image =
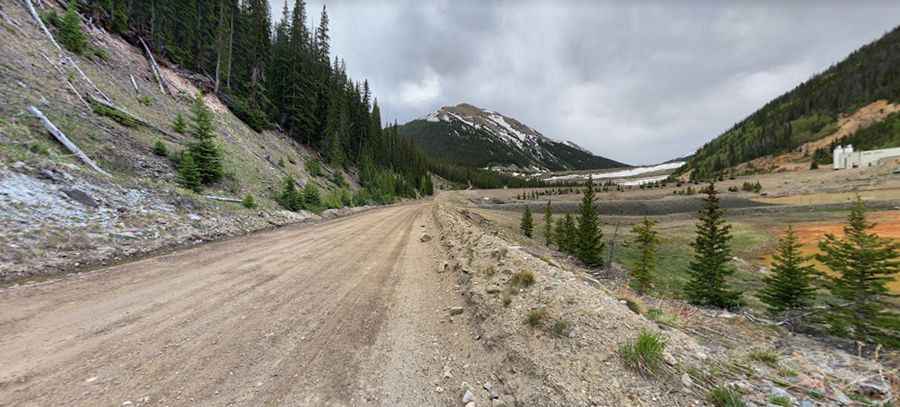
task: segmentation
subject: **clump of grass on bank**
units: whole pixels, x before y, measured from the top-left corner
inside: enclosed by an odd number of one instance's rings
[[[559,337],[568,337],[571,332],[572,328],[572,324],[568,320],[562,319],[558,319],[560,320],[556,320],[552,326],[551,330],[553,334]]]
[[[652,308],[646,311],[645,316],[649,319],[661,325],[672,327],[681,327],[681,322],[678,317],[678,316],[666,313],[660,309],[656,308]]]
[[[707,396],[707,401],[715,407],[745,407],[746,405],[743,401],[740,394],[733,388],[728,386],[719,386],[711,389]]]
[[[661,369],[663,362],[663,355],[666,345],[666,340],[661,335],[647,330],[643,330],[634,342],[623,344],[618,351],[626,366],[644,374],[655,374]]]
[[[515,287],[520,287],[522,288],[532,286],[535,282],[535,276],[533,272],[528,270],[524,270],[514,274],[510,280],[510,284]]]
[[[547,317],[547,311],[543,308],[537,308],[529,311],[526,318],[526,322],[529,326],[533,327],[537,327],[542,325]]]
[[[756,349],[749,353],[748,358],[752,361],[762,363],[770,367],[775,368],[778,362],[778,354],[771,350]]]

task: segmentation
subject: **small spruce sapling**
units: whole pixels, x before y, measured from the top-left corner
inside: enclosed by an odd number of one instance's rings
[[[533,218],[531,210],[529,206],[526,206],[520,222],[520,229],[525,236],[529,238],[533,237]]]

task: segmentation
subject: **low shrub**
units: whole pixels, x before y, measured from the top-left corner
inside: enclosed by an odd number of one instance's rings
[[[770,404],[785,407],[791,407],[793,404],[790,398],[786,396],[770,396],[768,400]]]
[[[661,335],[647,330],[643,330],[634,342],[625,344],[620,347],[619,353],[623,360],[625,365],[641,373],[654,374],[661,368],[663,361],[663,355],[666,345],[666,340]]]
[[[529,287],[535,283],[535,277],[534,273],[528,270],[524,270],[514,274],[510,280],[510,284],[515,287]]]
[[[681,324],[681,322],[676,315],[668,314],[661,310],[656,308],[651,308],[644,314],[648,319],[662,325],[673,327],[679,327]]]
[[[536,308],[529,311],[526,318],[526,322],[529,326],[533,327],[537,327],[543,324],[547,316],[547,311],[543,308]]]
[[[319,161],[314,159],[306,160],[305,166],[307,171],[311,176],[318,177],[322,175],[321,165]]]
[[[555,321],[551,329],[551,330],[556,336],[563,337],[568,337],[572,329],[571,324],[568,320],[560,319]]]
[[[164,157],[168,155],[168,150],[166,146],[161,140],[157,140],[154,144],[152,150],[153,154],[158,155],[156,156]]]
[[[245,208],[250,209],[254,209],[257,205],[254,196],[250,194],[246,194],[242,200],[242,204]]]
[[[776,367],[778,362],[778,354],[771,350],[767,350],[757,349],[749,352],[748,358],[753,361],[762,363],[771,367]]]
[[[715,407],[745,407],[746,405],[743,401],[740,394],[733,388],[728,386],[718,386],[710,390],[707,396],[707,401]]]

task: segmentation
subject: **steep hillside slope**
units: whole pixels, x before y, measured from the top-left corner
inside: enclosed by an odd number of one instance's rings
[[[563,142],[553,140],[513,118],[468,104],[463,103],[455,106],[446,106],[420,119],[414,120],[400,127],[400,134],[411,138],[432,157],[462,165],[481,168],[486,167],[514,172],[535,172],[623,167],[627,165],[594,154],[569,141]]]
[[[316,217],[309,212],[284,212],[273,199],[288,174],[301,185],[312,182],[325,191],[336,190],[334,171],[324,166],[320,177],[309,174],[304,165],[317,155],[276,132],[255,132],[229,112],[215,96],[206,96],[206,104],[215,112],[215,142],[224,155],[225,179],[197,194],[179,187],[173,158],[192,138],[169,130],[177,113],[189,118],[191,99],[198,91],[189,80],[168,68],[161,68],[175,96],[163,95],[142,52],[117,37],[93,26],[87,32],[91,46],[104,51],[105,57],[84,58],[54,47],[19,1],[2,1],[0,28],[0,135],[0,245],[0,282],[36,274],[47,274],[176,245],[226,236]],[[54,140],[36,117],[26,110],[33,104],[111,177],[92,170]],[[145,126],[88,105],[90,98],[102,99],[101,92],[114,104],[147,122]],[[166,146],[169,156],[154,155],[152,148],[158,140]],[[239,200],[249,195],[255,197],[256,208],[244,208]]]
[[[706,177],[725,169],[764,156],[789,152],[807,143],[823,139],[839,130],[841,117],[852,115],[858,110],[879,101],[889,104],[900,102],[900,26],[876,41],[861,48],[830,68],[770,102],[723,134],[698,150],[682,171],[692,171],[693,176]]]

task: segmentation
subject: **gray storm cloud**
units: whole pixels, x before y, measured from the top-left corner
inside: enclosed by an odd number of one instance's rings
[[[539,1],[328,1],[334,52],[346,60],[349,72],[357,80],[368,79],[378,97],[385,121],[409,121],[445,105],[467,102],[512,116],[553,138],[571,140],[603,156],[635,164],[659,162],[690,153],[767,102],[900,24],[900,2],[799,1],[786,6],[778,2],[724,2],[702,1],[662,2]],[[312,24],[317,24],[322,1],[307,1]],[[271,0],[274,17],[279,16],[284,0]]]

